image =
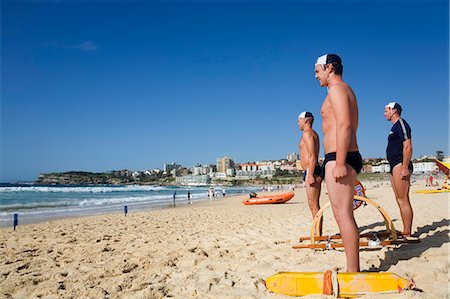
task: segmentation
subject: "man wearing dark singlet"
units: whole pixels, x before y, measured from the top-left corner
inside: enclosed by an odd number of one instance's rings
[[[341,58],[334,54],[327,54],[318,58],[315,65],[315,76],[321,87],[328,87],[328,93],[321,107],[323,138],[325,157],[323,165],[323,172],[334,216],[338,225],[344,246],[347,262],[347,272],[360,272],[359,257],[359,232],[353,214],[354,187],[357,173],[362,169],[362,159],[359,153],[356,137],[356,133],[358,125],[358,108],[355,95],[350,86],[343,81],[342,76],[343,68]]]
[[[298,117],[298,122],[299,128],[303,133],[299,143],[300,156],[300,160],[304,173],[304,178],[309,207],[313,218],[320,209],[320,204],[319,202],[321,190],[322,176],[322,170],[318,162],[318,156],[320,148],[320,143],[318,135],[313,128],[314,117],[311,112],[303,111]],[[319,226],[319,235],[322,235],[322,220]]]
[[[391,183],[400,211],[403,224],[403,230],[402,235],[408,238],[411,234],[413,215],[413,211],[411,205],[409,196],[410,182],[410,178],[413,171],[413,166],[411,162],[412,152],[411,129],[408,123],[401,117],[402,108],[397,102],[391,102],[385,106],[384,117],[393,124],[388,137],[388,143],[386,151],[388,161],[390,165]]]

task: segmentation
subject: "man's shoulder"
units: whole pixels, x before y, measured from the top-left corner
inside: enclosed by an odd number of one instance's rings
[[[341,81],[329,87],[329,92],[339,92],[346,91],[350,90],[350,86],[345,82],[343,81]]]
[[[327,98],[331,101],[336,98],[342,98],[344,97],[350,99],[353,93],[350,87],[350,86],[345,83],[339,83],[341,84],[337,84],[330,87],[328,91],[328,96]]]

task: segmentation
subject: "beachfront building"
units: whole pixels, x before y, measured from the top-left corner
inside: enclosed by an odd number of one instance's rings
[[[225,156],[221,158],[217,158],[217,172],[222,172],[226,173],[227,169],[236,167],[235,166],[235,163],[233,159],[229,157]]]
[[[263,177],[270,177],[274,175],[275,173],[275,169],[274,162],[272,161],[260,161],[256,162],[252,162],[244,163],[238,165],[238,170],[236,170],[236,177],[254,177],[258,176]]]
[[[176,178],[176,183],[182,185],[206,185],[210,184],[211,180],[211,179],[209,175],[185,175],[187,176],[177,177]]]
[[[385,162],[382,162],[382,163],[376,165],[372,165],[372,173],[389,173],[390,171],[390,167],[389,163]]]
[[[303,168],[301,164],[301,160],[297,160],[295,163],[296,170],[299,171],[303,171]]]
[[[361,171],[363,173],[373,173],[373,165],[371,164],[363,164],[363,167]]]
[[[195,166],[190,168],[191,173],[194,175],[203,175],[210,174],[208,173],[215,171],[209,166],[211,165],[197,165]]]
[[[212,175],[211,176],[215,178],[221,179],[225,179],[227,176],[226,172],[214,172],[210,174]]]
[[[414,174],[426,173],[437,172],[438,170],[438,166],[437,168],[436,162],[426,161],[428,162],[423,162],[417,161],[419,162],[413,162],[414,172]]]
[[[181,168],[182,166],[177,164],[174,162],[170,164],[164,164],[164,171],[166,174],[170,174],[174,172],[172,171],[175,170],[175,171]]]
[[[292,154],[288,154],[287,157],[288,162],[296,162],[299,158],[299,154],[297,153],[290,153]]]
[[[235,169],[233,168],[228,168],[226,171],[226,175],[227,177],[231,177],[235,176]]]

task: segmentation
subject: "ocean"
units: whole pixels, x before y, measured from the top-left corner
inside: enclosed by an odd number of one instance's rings
[[[208,187],[148,186],[137,185],[115,186],[44,186],[20,184],[0,184],[0,227],[13,226],[13,215],[17,212],[19,224],[34,223],[53,219],[118,212],[124,212],[124,206],[128,207],[128,213],[136,211],[160,209],[173,206],[173,195],[176,191],[176,205],[183,205],[188,204],[187,192],[190,191],[192,202],[208,200]],[[224,188],[227,196],[249,193],[256,191],[258,187],[223,187],[214,187],[218,192],[220,198],[222,198],[222,191]]]

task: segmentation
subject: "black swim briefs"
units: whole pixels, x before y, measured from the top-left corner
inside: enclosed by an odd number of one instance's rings
[[[322,178],[323,179],[322,171],[322,167],[320,165],[316,165],[314,170],[314,174]],[[303,175],[303,180],[306,181],[307,170],[308,169],[304,170]]]
[[[350,165],[356,172],[358,174],[361,170],[363,166],[362,161],[362,157],[358,150],[355,152],[348,152],[347,155],[346,160],[346,164]],[[325,168],[326,164],[330,161],[335,161],[336,159],[336,152],[332,152],[325,155],[325,158],[323,163],[322,170],[323,177],[325,177]]]
[[[401,164],[403,163],[401,162],[394,163],[396,162],[392,163],[388,163],[390,164],[390,173],[392,176],[393,169],[396,165]],[[412,174],[414,169],[412,162],[410,162],[408,166],[408,170],[409,169]]]

